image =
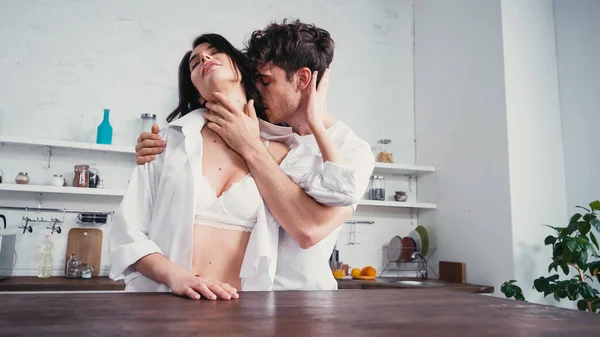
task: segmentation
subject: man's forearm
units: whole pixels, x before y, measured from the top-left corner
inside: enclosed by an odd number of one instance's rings
[[[320,204],[313,199],[309,195],[287,176],[264,147],[256,147],[250,151],[246,152],[244,156],[265,202],[271,213],[288,234],[290,234],[301,247],[307,248],[320,241],[352,215],[352,207],[333,207]]]

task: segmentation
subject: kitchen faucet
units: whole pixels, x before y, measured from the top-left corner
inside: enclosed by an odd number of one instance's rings
[[[418,269],[416,273],[416,277],[425,280],[428,278],[427,265],[427,263],[425,259],[422,254],[418,252],[414,252],[411,256],[411,260],[412,258],[414,260],[416,257],[418,261]]]

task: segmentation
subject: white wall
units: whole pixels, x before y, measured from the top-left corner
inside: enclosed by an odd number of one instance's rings
[[[452,1],[419,0],[415,2],[415,108],[417,148],[417,162],[438,166],[438,173],[419,181],[419,197],[438,201],[438,211],[420,215],[420,223],[431,226],[439,252],[438,259],[466,263],[467,283],[493,285],[499,291],[500,283],[514,276],[512,242],[505,94],[502,40],[501,1],[458,0]]]
[[[3,79],[0,83],[0,134],[94,142],[96,126],[101,122],[103,108],[110,108],[115,144],[131,144],[137,135],[133,122],[144,112],[156,113],[161,121],[176,104],[176,77],[178,62],[196,35],[207,32],[221,33],[239,47],[252,30],[262,28],[269,22],[291,16],[328,28],[337,44],[329,92],[331,111],[371,144],[384,137],[392,139],[395,162],[414,163],[413,67],[412,0],[364,1],[243,1],[212,2],[200,1],[145,1],[142,7],[138,2],[106,1],[27,1],[9,0],[0,2],[0,69]],[[95,162],[105,174],[106,186],[124,187],[134,158],[121,156],[115,157],[64,151],[53,153],[53,166],[47,169],[47,150],[0,145],[0,168],[5,172],[6,180],[12,180],[18,171],[27,170],[37,184],[47,181],[55,172],[69,174],[74,164]],[[347,227],[341,232],[339,246],[343,261],[359,266],[370,264],[380,268],[383,245],[395,234],[406,235],[411,225],[408,212],[367,208],[358,212],[356,218],[377,221],[373,226],[361,228],[357,239],[363,245],[347,246]],[[109,199],[44,196],[43,206],[113,208],[119,200]],[[38,237],[20,238],[18,274],[34,273],[36,259],[34,247],[44,237],[41,231]],[[0,204],[37,205],[36,195],[0,192]],[[57,235],[57,256],[63,257],[66,234]],[[12,226],[17,226],[22,213],[0,211],[8,215]],[[390,183],[390,190],[406,187],[404,182]],[[57,272],[64,261],[56,259]]]
[[[544,245],[543,241],[546,236],[555,233],[543,224],[561,226],[567,223],[566,194],[557,70],[553,5],[551,0],[502,0],[504,61],[510,180],[511,206],[515,275],[528,301],[537,302],[556,303],[552,297],[545,299],[542,294],[531,288],[535,279],[548,274],[547,268],[551,261],[551,248]]]
[[[558,62],[558,72],[562,123],[567,199],[569,214],[574,213],[576,205],[586,205],[591,201],[600,199],[600,180],[597,175],[600,170],[600,156],[598,156],[598,128],[600,124],[600,34],[600,1],[592,0],[569,1],[565,0],[554,0],[555,14],[556,46]]]

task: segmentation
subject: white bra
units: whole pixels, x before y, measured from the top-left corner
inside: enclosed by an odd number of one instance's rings
[[[261,206],[261,196],[257,186],[251,174],[249,173],[245,177],[231,185],[231,186],[217,198],[215,189],[211,186],[208,179],[204,175],[199,188],[204,192],[199,194],[199,198],[195,210],[194,224],[226,229],[236,230],[248,232],[252,231],[257,221],[258,211]],[[268,142],[264,145],[268,146]]]

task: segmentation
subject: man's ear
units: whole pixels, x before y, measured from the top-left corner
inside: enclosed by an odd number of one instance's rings
[[[296,74],[297,85],[299,89],[299,90],[303,91],[311,89],[310,88],[312,76],[312,71],[307,67],[303,67],[297,71]]]

